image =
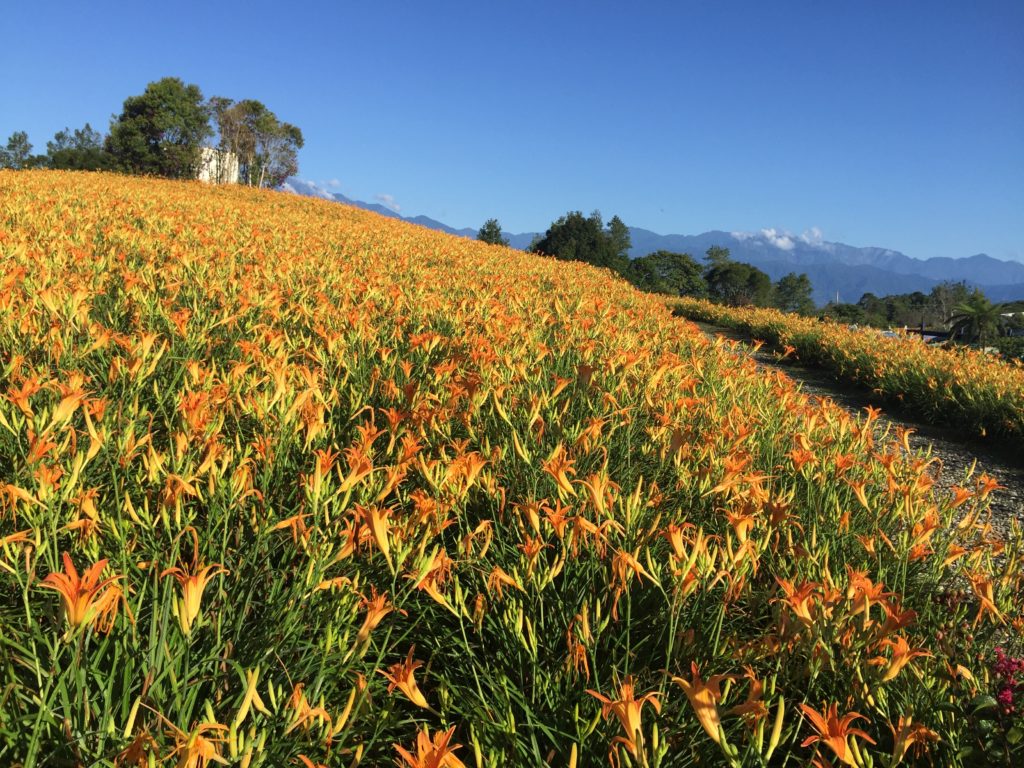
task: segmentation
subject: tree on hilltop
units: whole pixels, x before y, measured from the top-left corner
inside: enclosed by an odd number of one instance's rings
[[[106,148],[113,155],[121,169],[131,173],[180,179],[194,178],[198,167],[202,141],[212,134],[209,124],[209,114],[199,87],[193,84],[187,85],[179,78],[169,77],[148,84],[143,94],[125,99],[121,114],[112,119],[110,133],[106,141]]]
[[[695,296],[704,296],[707,291],[707,285],[702,275],[702,268],[690,254],[660,250],[631,261],[626,276],[636,287],[647,292],[660,293],[676,296],[684,295]]]
[[[709,296],[712,300],[735,306],[750,304],[766,306],[771,302],[773,287],[770,277],[763,271],[749,264],[733,261],[730,257],[729,249],[713,246],[706,253],[708,265],[703,276],[707,283]]]
[[[816,307],[812,297],[813,285],[806,274],[789,273],[775,283],[773,291],[773,306],[785,312],[804,314],[811,314]]]
[[[51,141],[47,142],[47,163],[50,168],[70,170],[113,170],[117,164],[115,159],[104,147],[104,137],[87,122],[83,128],[72,131],[68,128],[58,132]]]
[[[298,127],[282,121],[261,102],[251,99],[236,102],[224,97],[213,97],[208,104],[217,128],[220,150],[234,153],[238,157],[240,182],[255,186],[276,187],[298,172],[297,152],[305,145],[302,133]]]
[[[26,131],[16,131],[8,139],[5,147],[0,150],[0,168],[19,170],[32,167],[33,159],[31,153],[33,146],[29,141]]]
[[[491,218],[486,221],[477,233],[477,240],[494,245],[509,246],[509,239],[504,236],[499,221],[495,218]]]
[[[531,245],[531,250],[560,259],[583,261],[599,267],[606,267],[623,274],[627,271],[629,263],[628,251],[631,246],[628,229],[618,216],[613,217],[606,230],[600,212],[596,211],[586,218],[580,211],[572,211],[561,217],[551,225],[543,236]]]
[[[704,257],[708,263],[709,268],[726,264],[731,261],[730,248],[713,245],[708,248]]]

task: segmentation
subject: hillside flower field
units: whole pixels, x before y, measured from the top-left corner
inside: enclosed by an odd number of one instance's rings
[[[94,174],[0,171],[0,764],[19,766],[431,766],[986,765],[1023,759],[1022,537],[998,538],[988,522],[988,504],[999,483],[978,472],[947,493],[934,486],[935,462],[879,428],[870,409],[859,419],[801,395],[787,377],[767,372],[605,271],[440,234],[337,204],[264,191]]]
[[[1019,360],[999,358],[967,347],[946,348],[928,345],[913,335],[889,337],[872,328],[853,329],[841,323],[805,317],[769,308],[731,307],[687,297],[670,301],[676,313],[691,319],[742,330],[796,355],[802,362],[823,367],[840,380],[863,386],[930,423],[958,426],[975,436],[991,436],[1024,447],[1024,365]]]

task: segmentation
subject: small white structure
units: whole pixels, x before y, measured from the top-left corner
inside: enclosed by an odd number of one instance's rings
[[[230,183],[234,184],[239,182],[239,164],[237,155],[231,152],[223,151],[210,147],[202,147],[200,151],[200,160],[196,178],[202,182],[217,184]]]

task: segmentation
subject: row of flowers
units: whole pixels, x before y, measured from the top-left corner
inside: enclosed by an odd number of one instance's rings
[[[909,333],[887,336],[872,328],[855,329],[829,320],[819,320],[766,308],[725,306],[698,299],[683,298],[670,302],[676,312],[687,318],[739,330],[770,343],[800,362],[825,368],[840,380],[858,384],[932,423],[958,426],[977,436],[991,436],[1024,446],[1024,366],[1019,360],[1005,359],[966,347],[945,348],[927,344],[918,336]]]

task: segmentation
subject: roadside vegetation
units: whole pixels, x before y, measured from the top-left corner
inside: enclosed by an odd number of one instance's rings
[[[827,320],[801,317],[766,308],[732,307],[683,297],[670,303],[676,313],[690,319],[741,330],[760,340],[767,341],[803,363],[824,368],[841,381],[865,387],[886,400],[898,403],[903,409],[929,423],[958,426],[975,436],[990,436],[1024,446],[1024,365],[1014,358],[1005,359],[962,345],[942,347],[927,344],[918,336],[902,334],[887,336],[872,328],[853,328]],[[959,322],[968,325],[967,306]]]
[[[621,766],[1013,764],[1022,753],[1022,539],[1016,528],[1004,540],[988,524],[994,479],[969,473],[950,491],[935,488],[929,455],[912,452],[904,434],[880,431],[871,409],[860,418],[802,395],[784,375],[767,374],[608,271],[437,233],[345,206],[261,190],[90,173],[0,172],[0,764],[24,766],[407,766]],[[959,371],[984,382],[990,363],[967,353]]]

